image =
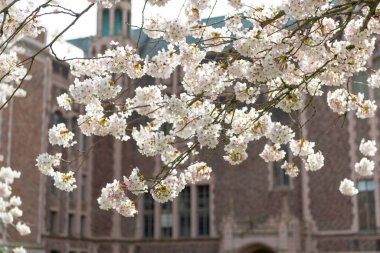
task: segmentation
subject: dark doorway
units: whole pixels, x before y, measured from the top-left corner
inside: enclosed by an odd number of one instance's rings
[[[261,244],[255,244],[244,248],[239,252],[242,253],[276,253],[271,248],[265,245]]]
[[[266,249],[259,249],[252,251],[252,253],[275,253],[273,251]]]

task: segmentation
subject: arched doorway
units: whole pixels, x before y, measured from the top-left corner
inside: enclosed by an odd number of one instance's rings
[[[252,253],[274,253],[274,251],[266,249],[258,249],[251,252]]]
[[[269,247],[265,245],[261,244],[254,244],[243,248],[239,253],[274,253],[276,252]]]

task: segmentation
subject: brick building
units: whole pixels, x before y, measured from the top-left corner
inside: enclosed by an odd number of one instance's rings
[[[23,199],[24,220],[32,224],[32,234],[21,240],[31,252],[62,253],[191,253],[195,252],[212,253],[331,252],[376,252],[380,250],[380,191],[379,171],[375,169],[375,175],[367,179],[356,179],[360,193],[354,198],[343,197],[337,190],[340,180],[346,177],[354,177],[353,164],[360,159],[358,148],[361,138],[380,140],[380,110],[373,120],[357,120],[351,113],[345,118],[339,118],[327,108],[326,102],[319,99],[314,100],[316,112],[310,110],[299,116],[304,119],[313,118],[302,133],[309,139],[315,141],[326,156],[324,168],[316,173],[302,171],[297,178],[288,178],[277,163],[267,165],[258,155],[262,150],[264,139],[250,146],[248,159],[239,166],[230,166],[221,157],[222,148],[201,154],[203,159],[215,170],[211,181],[187,187],[176,200],[162,205],[152,201],[148,194],[138,199],[137,206],[140,214],[135,218],[124,218],[115,212],[100,210],[96,201],[103,185],[128,173],[137,165],[146,173],[152,173],[160,167],[159,160],[142,157],[133,142],[122,143],[111,138],[89,138],[80,136],[78,145],[64,154],[67,159],[84,157],[75,163],[78,188],[71,194],[54,189],[50,180],[35,169],[35,158],[39,153],[54,150],[48,145],[47,132],[50,125],[63,121],[74,130],[79,108],[69,113],[61,111],[56,104],[55,97],[67,89],[72,80],[68,66],[54,60],[46,51],[38,56],[32,70],[33,79],[23,85],[28,93],[27,97],[13,100],[7,108],[0,112],[0,153],[6,157],[5,164],[22,171],[22,178],[15,182],[15,190]],[[112,39],[123,43],[136,44],[136,37],[126,24],[130,22],[131,1],[123,1],[111,9],[98,9],[97,36],[70,41],[82,48],[86,54],[92,56],[104,51]],[[181,70],[176,70],[168,81],[149,78],[138,80],[122,79],[123,84],[133,88],[139,85],[165,83],[169,88],[169,92],[178,92]],[[26,54],[31,54],[43,46],[43,38],[39,40],[25,39]],[[150,54],[152,50],[146,37],[141,36],[141,54]],[[356,85],[367,96],[380,100],[380,93],[366,90],[366,85]],[[380,68],[380,52],[376,52],[373,59],[369,64],[373,69]],[[21,241],[16,235],[10,235],[14,242]],[[356,79],[365,80],[366,73],[362,73]],[[375,158],[376,166],[380,161],[379,152]],[[280,119],[284,115],[276,114]]]

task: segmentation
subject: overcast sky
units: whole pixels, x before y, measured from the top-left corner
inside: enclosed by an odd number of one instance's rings
[[[84,15],[66,34],[64,38],[67,39],[82,37],[96,34],[96,8],[92,8],[89,12]],[[176,18],[185,0],[172,0],[163,8],[155,8],[147,6],[145,11],[146,15],[151,13],[158,12],[163,16],[167,18]],[[51,35],[65,28],[71,21],[67,16],[60,16],[52,15],[43,19],[43,24],[47,29],[49,34]],[[137,26],[141,24],[141,14],[145,0],[132,0],[132,24]],[[87,0],[66,0],[64,6],[78,11],[85,9],[88,4]],[[227,0],[218,0],[217,4],[212,16],[216,16],[225,15],[230,10],[227,6]],[[269,4],[274,4],[279,2],[279,0],[246,0],[245,3],[254,4],[262,3]]]

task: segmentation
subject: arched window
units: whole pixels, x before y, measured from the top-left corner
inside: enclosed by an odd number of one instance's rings
[[[120,9],[116,9],[115,11],[114,22],[114,35],[120,35],[122,30],[122,25],[123,21],[122,20],[122,11]]]
[[[52,114],[51,119],[50,125],[52,126],[60,123],[64,123],[64,119],[61,112],[57,111],[56,111]]]
[[[102,12],[102,36],[109,36],[109,31],[110,19],[109,21],[110,16],[109,9],[104,9]]]

